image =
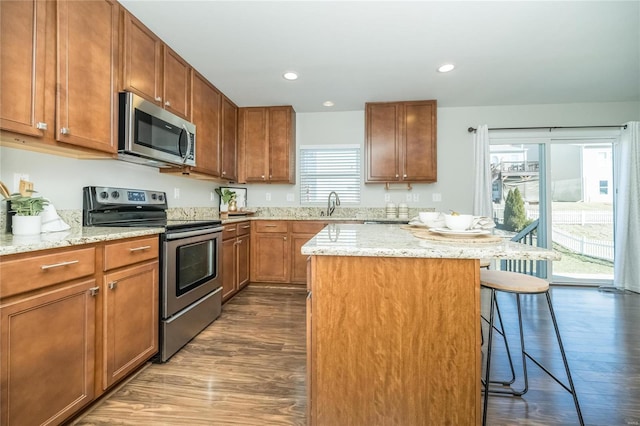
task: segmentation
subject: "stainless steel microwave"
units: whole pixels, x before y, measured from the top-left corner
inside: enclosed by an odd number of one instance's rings
[[[195,166],[196,162],[195,154],[196,134],[196,129],[195,125],[130,92],[120,92],[119,97],[119,122],[118,145],[118,157],[123,160],[156,167],[167,167],[173,165],[182,165]]]

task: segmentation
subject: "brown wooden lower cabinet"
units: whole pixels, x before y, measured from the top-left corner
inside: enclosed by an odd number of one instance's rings
[[[221,262],[222,263],[223,303],[228,300],[249,283],[250,265],[250,239],[251,223],[248,221],[237,223],[224,225],[223,236]]]
[[[71,283],[36,296],[22,298],[0,306],[1,335],[0,348],[0,374],[1,378],[0,397],[1,414],[0,423],[4,425],[26,425],[59,424],[94,399],[94,348],[96,299],[89,290],[97,286],[94,278]]]
[[[294,220],[290,221],[276,220],[261,220],[255,221],[252,235],[253,245],[251,273],[251,282],[258,282],[297,284],[305,285],[307,277],[307,260],[308,256],[301,254],[301,247],[325,227],[333,223],[362,223],[351,221],[332,221]]]
[[[159,272],[158,263],[159,241],[156,235],[104,243],[4,256],[0,257],[0,417],[1,425],[61,424],[151,358],[158,350],[158,312]]]
[[[154,261],[122,269],[105,275],[104,280],[104,300],[105,312],[103,328],[104,332],[103,361],[104,359],[103,389],[106,389],[129,374],[158,351],[158,295],[159,289],[158,262]]]
[[[307,303],[308,409],[309,424],[315,426],[388,424],[408,426],[437,425],[480,425],[480,372],[481,366],[480,343],[480,296],[478,260],[324,256],[311,256],[310,293]]]

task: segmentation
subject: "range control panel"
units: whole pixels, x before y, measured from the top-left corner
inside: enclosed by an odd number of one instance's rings
[[[166,195],[164,192],[147,190],[123,188],[93,186],[84,188],[85,192],[85,197],[88,197],[89,204],[93,205],[94,208],[99,205],[105,206],[108,205],[127,205],[167,207]]]

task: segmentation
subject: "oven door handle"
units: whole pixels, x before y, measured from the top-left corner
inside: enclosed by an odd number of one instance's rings
[[[165,233],[165,240],[171,240],[180,239],[189,237],[198,236],[222,232],[223,228],[221,225],[220,227],[210,228],[197,230],[177,231],[172,231],[168,233]]]

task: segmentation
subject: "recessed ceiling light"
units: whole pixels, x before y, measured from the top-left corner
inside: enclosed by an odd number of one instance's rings
[[[287,80],[295,80],[298,78],[298,74],[294,72],[286,72],[283,74],[283,78]]]
[[[453,64],[444,64],[438,68],[438,72],[444,73],[452,71],[455,67]]]
[[[323,106],[327,107],[331,107],[335,105],[334,102],[330,101],[325,101],[324,103],[323,101]]]

